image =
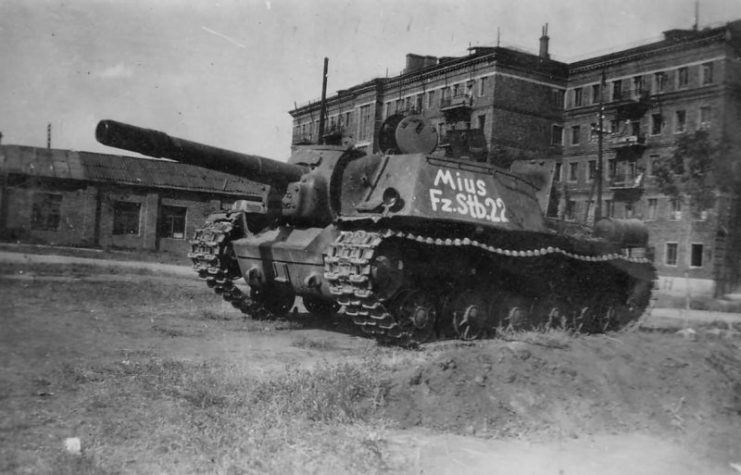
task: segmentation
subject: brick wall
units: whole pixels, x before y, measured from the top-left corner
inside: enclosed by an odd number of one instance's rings
[[[231,202],[239,197],[209,193],[149,189],[112,185],[97,185],[50,179],[42,182],[28,181],[22,185],[8,187],[6,191],[8,210],[6,221],[6,230],[2,230],[5,237],[23,241],[72,246],[97,246],[105,248],[116,248],[161,251],[185,255],[189,249],[188,241],[203,223],[209,214],[220,209],[223,202]],[[34,197],[40,194],[49,194],[61,197],[57,229],[40,229],[32,223]],[[185,234],[182,238],[162,237],[159,231],[161,206],[186,208]],[[139,207],[138,233],[114,233],[114,208],[117,202],[138,203]]]

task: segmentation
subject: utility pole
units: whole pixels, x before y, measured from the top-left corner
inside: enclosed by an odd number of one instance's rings
[[[603,138],[604,116],[605,109],[604,102],[604,94],[606,86],[606,76],[604,68],[601,73],[600,88],[600,99],[598,125],[598,147],[597,170],[597,206],[595,212],[595,224],[602,218],[602,192],[603,170]]]
[[[327,114],[326,105],[326,92],[327,86],[328,64],[328,58],[324,57],[323,77],[322,92],[320,108],[319,128],[318,135],[318,143],[323,145],[324,141],[325,118]]]

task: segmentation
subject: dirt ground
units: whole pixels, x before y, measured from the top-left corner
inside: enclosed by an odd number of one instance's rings
[[[346,473],[657,474],[738,473],[733,464],[741,464],[741,339],[735,330],[711,325],[694,333],[627,331],[605,335],[575,336],[560,332],[509,334],[503,338],[472,343],[444,340],[413,351],[382,347],[358,334],[341,320],[312,318],[300,312],[289,321],[251,321],[237,312],[193,278],[83,266],[42,265],[0,262],[0,473]],[[79,437],[82,449],[78,456],[64,450],[65,438]]]

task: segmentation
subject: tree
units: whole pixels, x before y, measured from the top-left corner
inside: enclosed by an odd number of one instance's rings
[[[727,192],[732,191],[735,181],[734,177],[737,173],[729,155],[725,149],[711,138],[707,130],[700,129],[691,134],[685,134],[678,138],[676,146],[671,156],[664,158],[653,164],[657,186],[660,192],[675,199],[680,199],[683,194],[688,197],[691,210],[696,213],[714,207],[718,192]]]

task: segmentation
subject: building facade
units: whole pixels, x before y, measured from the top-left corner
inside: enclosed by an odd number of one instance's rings
[[[659,278],[659,287],[662,292],[692,296],[725,294],[741,287],[741,213],[738,192],[719,193],[714,208],[691,211],[687,198],[674,199],[657,191],[654,165],[674,152],[678,138],[703,128],[731,159],[741,163],[741,25],[739,20],[717,28],[666,31],[661,41],[569,64],[553,61],[549,56],[547,30],[542,31],[539,55],[497,47],[471,47],[467,56],[454,58],[407,55],[407,68],[399,76],[374,80],[337,93],[327,101],[328,133],[324,136],[379,153],[376,137],[383,120],[394,113],[420,113],[436,126],[441,143],[450,130],[481,129],[486,140],[488,161],[506,166],[514,159],[546,158],[556,161],[555,182],[562,218],[593,224],[595,216],[642,219],[649,227]],[[294,144],[318,142],[319,102],[294,109]],[[602,169],[602,199],[597,199],[597,174]]]
[[[230,206],[235,200],[263,194],[265,187],[241,178],[171,161],[11,145],[0,146],[0,237],[5,240],[62,245],[147,250],[177,253],[184,256],[190,248],[188,241],[210,213]]]

